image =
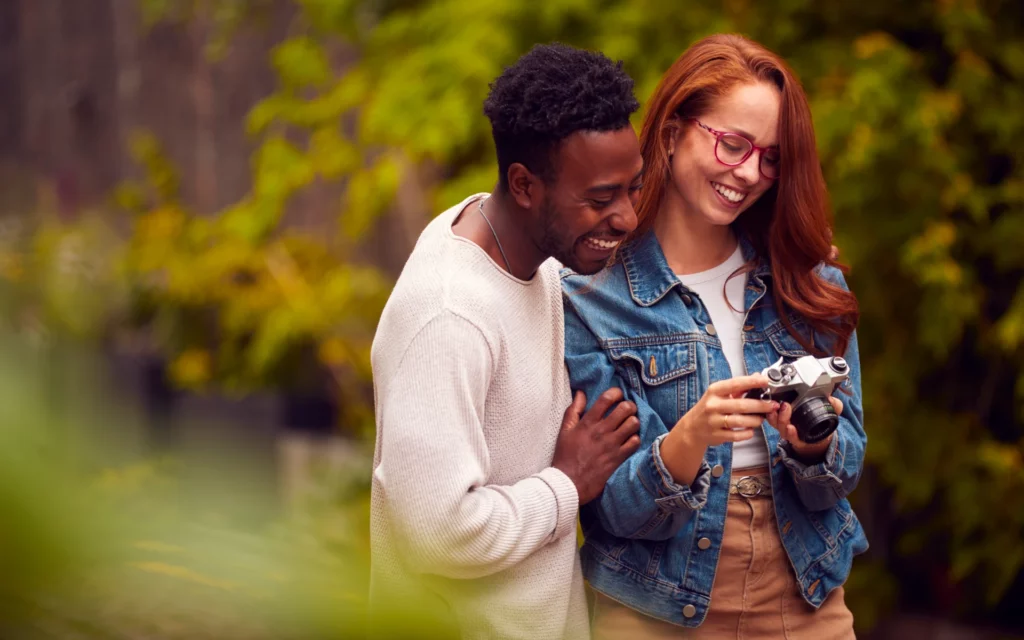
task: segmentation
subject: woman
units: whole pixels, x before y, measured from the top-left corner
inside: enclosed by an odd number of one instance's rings
[[[648,107],[641,138],[645,169],[644,187],[637,206],[638,230],[619,250],[615,264],[597,276],[565,275],[566,351],[572,385],[593,399],[608,386],[620,385],[639,408],[642,448],[614,473],[600,498],[582,508],[584,574],[598,595],[593,626],[596,638],[684,637],[739,638],[853,638],[852,619],[842,593],[854,556],[867,549],[866,537],[846,498],[860,478],[866,439],[862,424],[859,360],[856,341],[857,303],[830,251],[831,232],[826,190],[817,157],[809,107],[798,81],[779,57],[743,37],[719,35],[702,40],[685,52],[665,74]],[[804,442],[791,422],[793,406],[742,396],[769,383],[760,372],[781,358],[844,356],[851,371],[843,399],[828,398],[839,417],[837,430],[820,442]]]

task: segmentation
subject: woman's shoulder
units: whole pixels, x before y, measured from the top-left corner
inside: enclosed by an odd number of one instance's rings
[[[845,289],[849,289],[846,281],[844,269],[834,264],[829,264],[825,262],[820,262],[815,269],[815,272],[819,277],[828,282],[839,286]]]
[[[613,327],[628,322],[637,312],[637,306],[633,300],[629,282],[623,266],[621,262],[615,262],[594,274],[581,274],[566,268],[561,271],[561,278],[563,305],[567,316],[576,316],[594,330],[599,325],[611,324],[601,332],[614,331]]]

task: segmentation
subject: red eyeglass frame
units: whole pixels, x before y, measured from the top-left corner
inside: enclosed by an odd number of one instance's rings
[[[770,176],[764,172],[762,165],[764,156],[762,152],[772,150],[777,150],[777,147],[760,147],[756,145],[748,138],[740,134],[731,132],[723,132],[712,128],[696,119],[691,117],[686,119],[694,122],[701,128],[715,136],[716,142],[714,153],[717,161],[723,165],[733,167],[741,165],[749,159],[752,154],[756,152],[760,153],[758,161],[758,169],[760,174],[767,179],[772,180],[777,180],[780,175]],[[724,135],[734,136],[744,140],[750,145],[750,149],[739,162],[733,163],[729,163],[721,160],[718,154],[718,145]]]

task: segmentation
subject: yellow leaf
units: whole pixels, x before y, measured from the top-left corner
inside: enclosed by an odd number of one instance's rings
[[[187,387],[194,387],[202,385],[210,379],[212,370],[212,361],[210,353],[206,350],[193,348],[185,351],[178,356],[170,366],[170,372],[172,377],[177,383]]]
[[[350,349],[342,340],[337,337],[330,337],[320,343],[318,351],[318,358],[325,364],[329,366],[336,367],[344,364],[350,360],[349,353]]]
[[[235,591],[240,585],[229,580],[220,580],[203,575],[185,567],[158,562],[136,562],[129,565],[144,572],[176,578],[186,581],[227,591]]]
[[[863,59],[871,58],[879,53],[892,48],[894,43],[893,38],[888,34],[881,32],[873,32],[857,38],[854,43],[854,50],[857,57]]]

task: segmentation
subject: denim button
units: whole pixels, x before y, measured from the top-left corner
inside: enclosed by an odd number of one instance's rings
[[[705,326],[706,331],[709,335],[714,336],[717,334],[717,331],[713,324],[710,323]]]
[[[699,539],[697,547],[701,550],[706,550],[710,548],[712,543],[710,539],[706,537]]]
[[[711,468],[711,474],[714,478],[718,478],[722,476],[724,472],[724,468],[722,464],[718,464]]]
[[[696,614],[696,607],[693,605],[685,605],[682,611],[685,618],[693,618]]]

